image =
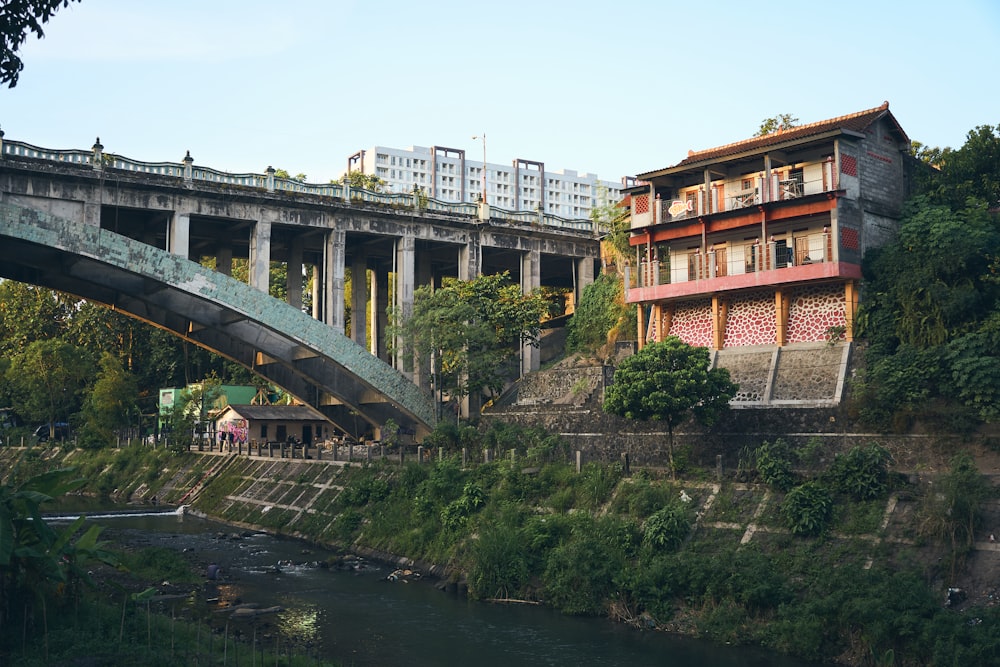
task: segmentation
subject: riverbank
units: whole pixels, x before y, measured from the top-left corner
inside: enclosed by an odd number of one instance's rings
[[[193,510],[240,527],[302,538],[437,574],[455,585],[467,580],[471,598],[536,600],[566,613],[610,616],[643,627],[656,627],[724,643],[757,644],[800,657],[861,665],[879,658],[889,664],[934,664],[937,655],[993,655],[989,629],[997,627],[997,612],[979,592],[967,589],[965,602],[943,610],[942,593],[967,573],[964,564],[996,557],[995,550],[974,548],[948,569],[948,552],[917,531],[926,496],[924,486],[896,474],[882,497],[861,501],[838,498],[829,527],[814,538],[790,533],[783,514],[786,492],[765,485],[712,478],[712,471],[688,470],[684,481],[669,480],[655,472],[638,470],[627,476],[616,466],[587,465],[578,473],[572,465],[545,461],[565,454],[539,435],[520,435],[519,457],[463,469],[453,457],[423,465],[359,465],[190,454],[168,460],[154,456],[157,474],[115,483],[119,498],[140,501],[155,495],[161,503],[189,499]],[[101,453],[97,487],[103,474],[126,469],[134,454]],[[391,554],[408,554],[403,562]]]

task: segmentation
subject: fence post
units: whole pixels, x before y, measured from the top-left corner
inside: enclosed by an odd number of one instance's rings
[[[718,481],[722,481],[723,470],[722,459],[722,455],[719,453],[716,457],[716,477]]]
[[[630,476],[630,457],[628,452],[623,452],[621,456],[622,456],[622,460],[623,472],[625,476]]]
[[[576,472],[579,473],[582,471],[582,451],[576,449],[575,456]]]
[[[421,445],[417,447],[417,454],[418,464],[423,464],[424,460],[424,447]]]
[[[462,468],[466,468],[468,463],[468,448],[463,447],[461,451],[462,459]]]

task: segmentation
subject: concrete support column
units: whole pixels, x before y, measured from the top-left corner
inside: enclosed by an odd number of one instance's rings
[[[395,243],[395,287],[394,302],[396,317],[405,320],[411,316],[413,308],[416,269],[415,264],[415,238],[411,235],[406,235],[397,239]],[[402,359],[397,357],[394,361],[395,367],[403,369],[407,366],[402,363]]]
[[[227,276],[232,276],[233,252],[231,247],[226,246],[218,249],[216,253],[216,271]]]
[[[303,282],[302,268],[303,266],[303,242],[301,236],[297,235],[291,239],[289,250],[289,254],[286,269],[286,284],[287,302],[296,308],[301,309],[302,304]]]
[[[790,309],[790,301],[786,292],[778,288],[775,292],[776,344],[776,345],[783,346],[787,344],[787,332]]]
[[[481,250],[480,239],[478,233],[470,233],[468,241],[465,245],[459,248],[458,265],[458,279],[465,281],[471,280],[477,277],[481,274]]]
[[[577,259],[575,263],[576,276],[575,280],[574,307],[574,311],[580,302],[584,289],[594,282],[594,260],[591,258]]]
[[[536,249],[524,253],[521,258],[521,288],[525,295],[540,286],[540,251]],[[524,343],[521,350],[521,375],[523,376],[529,372],[538,370],[540,366],[540,348]]]
[[[366,339],[368,315],[367,311],[368,303],[367,273],[366,256],[359,251],[355,255],[352,260],[351,270],[352,284],[351,337],[355,342],[364,347],[366,343]]]
[[[728,304],[726,300],[716,295],[712,297],[712,314],[713,328],[712,335],[713,349],[720,350],[724,348],[725,340],[725,334],[728,318]]]
[[[322,293],[323,267],[321,262],[314,265],[311,284],[312,298],[312,318],[318,320],[322,320]]]
[[[323,321],[342,334],[345,330],[345,313],[344,290],[346,247],[346,230],[334,230],[328,233],[325,246],[325,276],[323,294]]]
[[[189,258],[190,246],[190,215],[175,212],[168,223],[167,238],[167,251],[174,255],[180,256],[186,259]]]
[[[389,362],[385,337],[388,321],[389,289],[389,276],[384,267],[379,266],[372,279],[371,314],[371,353],[384,361]]]
[[[855,321],[859,300],[857,285],[854,281],[849,281],[845,283],[845,327],[846,325],[845,338],[846,341],[854,341],[854,336]]]
[[[269,272],[270,258],[271,224],[263,221],[259,221],[254,224],[250,240],[249,285],[265,293],[269,293]]]
[[[415,254],[415,282],[417,286],[422,286],[433,285],[434,281],[433,269],[429,252],[424,252]],[[418,357],[414,359],[414,366],[412,380],[417,385],[429,390],[431,374],[430,369],[430,360],[426,358],[420,358]]]

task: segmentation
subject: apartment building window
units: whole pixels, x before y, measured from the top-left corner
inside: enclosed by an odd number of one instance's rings
[[[376,156],[376,164],[386,164],[388,160],[388,156],[386,154],[378,153]]]
[[[390,165],[395,166],[396,164],[396,156],[391,156],[390,159]]]

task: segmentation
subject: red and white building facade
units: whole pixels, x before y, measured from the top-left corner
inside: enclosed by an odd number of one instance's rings
[[[630,190],[632,258],[627,269],[626,301],[639,304],[639,346],[674,334],[689,344],[716,350],[754,346],[776,346],[834,340],[852,341],[863,252],[883,243],[895,234],[910,180],[909,139],[885,103],[879,107],[815,123],[793,127],[711,149],[693,152],[673,166],[637,175],[639,185]]]

